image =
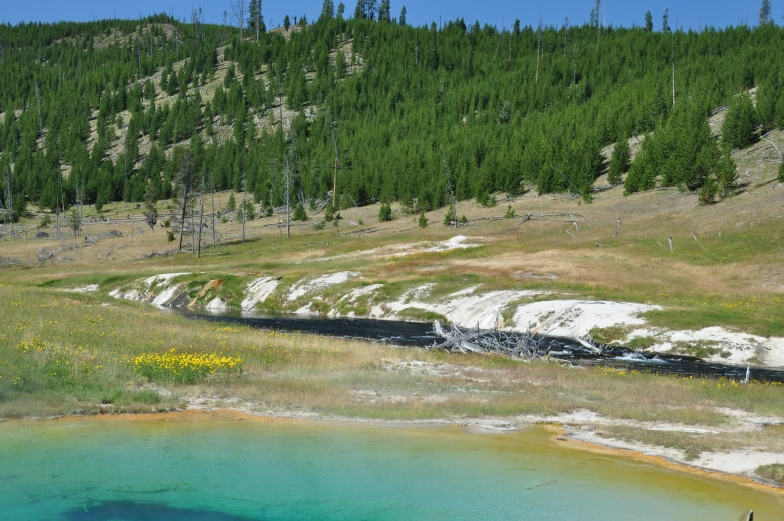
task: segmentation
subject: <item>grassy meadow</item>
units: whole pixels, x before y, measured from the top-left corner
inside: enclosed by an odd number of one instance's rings
[[[753,434],[733,432],[736,419],[728,410],[784,419],[782,386],[668,377],[605,369],[577,369],[546,361],[530,363],[490,356],[446,354],[310,335],[282,333],[196,321],[143,304],[110,298],[107,292],[145,277],[165,273],[188,272],[184,279],[196,284],[216,279],[224,281],[216,294],[236,305],[246,283],[260,276],[279,276],[283,287],[305,277],[350,270],[362,273],[342,288],[383,283],[382,299],[394,300],[410,289],[432,281],[434,299],[480,284],[483,290],[530,289],[548,292],[535,298],[595,299],[658,304],[665,309],[644,314],[649,326],[683,330],[714,326],[764,336],[784,336],[784,290],[781,189],[769,184],[711,207],[698,206],[693,195],[670,190],[624,197],[619,188],[601,192],[589,206],[565,197],[527,195],[489,208],[468,200],[458,204],[458,215],[467,214],[470,224],[457,230],[443,226],[444,210],[427,213],[428,226],[420,229],[417,216],[394,204],[395,220],[378,222],[378,205],[341,210],[343,220],[320,227],[320,214],[295,225],[288,240],[277,216],[255,219],[246,226],[247,242],[239,241],[240,225],[232,220],[217,225],[218,245],[212,246],[211,230],[203,235],[203,254],[144,255],[173,249],[163,229],[144,228],[139,209],[119,203],[107,205],[104,218],[90,223],[83,232],[100,240],[84,246],[82,237],[35,239],[40,213],[22,223],[18,236],[0,239],[0,258],[15,260],[0,272],[0,418],[171,411],[187,407],[238,408],[261,414],[300,417],[338,417],[380,420],[446,420],[533,415],[539,419],[584,409],[620,421],[710,426],[722,434],[698,436],[620,424],[606,431],[607,436],[679,448],[692,459],[705,450],[745,448],[744,440],[761,450],[784,452],[779,439],[766,431]],[[462,234],[481,247],[429,253],[426,247]],[[623,338],[628,331],[618,327],[593,330],[594,338],[606,342]],[[270,299],[266,311],[290,311],[303,303]],[[358,300],[351,309],[362,315],[376,302]],[[98,283],[97,293],[78,293],[69,290]],[[528,215],[567,214],[568,218],[521,219]],[[412,312],[408,319],[429,321],[436,317]],[[222,208],[230,194],[220,193],[215,207]],[[41,263],[40,251],[58,253]],[[685,346],[697,354],[710,346]],[[517,217],[502,218],[510,205]],[[668,249],[667,237],[673,237],[674,251]],[[334,300],[330,287],[321,296]]]

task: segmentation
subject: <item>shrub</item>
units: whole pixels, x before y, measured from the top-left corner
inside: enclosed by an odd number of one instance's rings
[[[780,464],[769,464],[758,467],[755,472],[758,476],[775,482],[780,485],[784,484],[784,465]]]
[[[169,242],[173,242],[175,240],[175,236],[173,231],[172,230],[168,230],[167,233],[167,239]]]
[[[307,221],[307,215],[304,207],[301,202],[296,205],[294,211],[293,220],[298,221]]]
[[[458,222],[461,224],[467,224],[468,222],[468,221],[465,215],[462,215]]]
[[[707,176],[703,185],[698,192],[698,200],[700,205],[706,205],[715,203],[718,190],[718,184],[712,176]]]
[[[331,201],[329,201],[325,209],[324,220],[328,222],[331,222],[334,218],[334,207]]]
[[[453,225],[456,219],[456,215],[454,209],[455,208],[450,207],[450,208],[445,216],[444,221],[444,225],[447,226]]]
[[[510,204],[508,207],[504,216],[506,219],[510,219],[515,217],[516,215],[515,211]]]
[[[420,215],[418,222],[420,228],[424,228],[428,225],[428,221],[423,211]]]
[[[387,222],[392,220],[392,212],[390,204],[382,204],[378,216],[379,222]]]
[[[784,163],[783,161],[780,165],[777,179],[780,183],[784,183]]]
[[[45,213],[42,218],[40,222],[38,227],[40,228],[44,228],[50,225],[52,221],[51,216],[49,213]]]

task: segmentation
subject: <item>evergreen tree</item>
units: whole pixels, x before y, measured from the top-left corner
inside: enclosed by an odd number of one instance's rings
[[[304,206],[300,201],[295,207],[292,219],[295,221],[307,221],[307,215]]]
[[[256,216],[255,209],[254,205],[251,199],[245,200],[245,217],[246,221],[250,221],[254,220]],[[243,218],[242,203],[237,211],[236,218],[238,222],[242,222]]]
[[[258,42],[260,33],[265,32],[266,28],[263,21],[262,0],[250,0],[249,5],[249,9],[248,28],[255,33],[256,39]]]
[[[334,17],[334,4],[333,0],[324,0],[323,2],[321,16],[323,17],[330,18],[330,19]]]
[[[723,198],[725,198],[732,194],[737,188],[738,177],[737,168],[729,150],[726,149],[721,155],[717,164],[716,171],[716,178]]]
[[[407,17],[407,10],[405,5],[403,5],[401,9],[400,15],[398,21],[399,25],[404,26],[407,24],[406,15]]]
[[[378,21],[383,22],[391,22],[391,11],[390,0],[381,0],[381,1],[378,13]]]
[[[81,230],[81,218],[78,209],[74,206],[70,211],[67,218],[68,226],[71,230],[74,236],[75,240]]]
[[[418,222],[419,228],[423,228],[427,227],[428,221],[426,217],[424,212],[421,212]]]
[[[336,16],[341,19],[344,17],[345,7],[344,3],[342,1],[338,4]]]
[[[285,31],[288,32],[291,25],[291,21],[288,14],[284,17],[283,23]]]
[[[650,10],[648,10],[645,15],[645,29],[648,33],[653,31],[653,19],[652,14]]]
[[[147,179],[144,201],[145,210],[144,214],[147,225],[154,231],[158,216],[157,206],[158,194],[158,189],[151,179]]]
[[[393,216],[390,204],[382,204],[379,211],[378,218],[379,222],[383,222],[392,221]]]
[[[228,211],[233,212],[237,209],[236,203],[236,199],[234,193],[232,192],[229,197],[226,208]]]
[[[779,167],[777,179],[779,183],[784,183],[784,162],[782,162]]]
[[[630,150],[628,142],[626,138],[622,137],[616,143],[611,159],[609,168],[608,179],[609,184],[614,186],[622,183],[622,173],[627,171],[629,167],[630,155]]]
[[[762,1],[759,13],[759,25],[761,26],[772,22],[771,11],[771,5],[770,0],[762,0]]]
[[[752,101],[749,95],[744,93],[733,98],[729,105],[725,119],[722,126],[722,143],[731,149],[735,149],[744,148],[753,142],[758,124],[757,114]]]
[[[669,24],[669,10],[667,7],[664,12],[662,20],[662,32],[666,33],[671,31]]]

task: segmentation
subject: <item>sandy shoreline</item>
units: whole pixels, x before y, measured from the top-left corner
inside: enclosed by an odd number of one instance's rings
[[[320,415],[295,411],[272,411],[256,412],[246,407],[230,408],[212,408],[201,405],[173,412],[127,413],[117,413],[86,415],[69,415],[50,417],[31,417],[16,419],[0,418],[0,422],[45,421],[150,421],[163,419],[179,421],[245,421],[305,424],[310,422],[363,425],[390,428],[418,428],[458,426],[473,434],[514,432],[537,427],[551,431],[553,442],[575,450],[580,450],[615,457],[628,458],[677,471],[740,485],[779,495],[784,495],[784,488],[746,475],[739,467],[712,468],[705,464],[703,456],[692,463],[679,456],[678,451],[664,447],[646,446],[598,436],[593,432],[595,425],[561,421],[558,417],[531,416],[504,418],[471,418],[415,420],[382,420]],[[729,462],[748,457],[748,451],[738,450],[725,452]],[[579,415],[573,416],[565,415],[563,419],[580,419]],[[761,465],[772,462],[764,461],[752,463]],[[610,422],[623,420],[605,419]],[[585,437],[584,432],[592,433]]]

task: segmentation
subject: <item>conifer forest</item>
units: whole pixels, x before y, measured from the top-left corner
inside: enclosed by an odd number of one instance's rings
[[[492,27],[461,19],[417,28],[406,24],[406,7],[360,0],[352,10],[327,0],[318,20],[288,16],[283,28],[265,28],[260,1],[254,0],[237,23],[206,24],[198,8],[187,22],[162,14],[138,20],[106,20],[82,23],[0,25],[0,199],[16,220],[29,205],[61,212],[78,203],[100,206],[112,201],[142,202],[151,192],[161,199],[173,197],[184,175],[205,183],[208,190],[245,189],[263,206],[300,205],[333,197],[342,206],[398,201],[418,212],[443,207],[453,197],[487,203],[494,193],[569,192],[590,201],[596,178],[608,172],[611,185],[624,183],[626,195],[660,186],[679,186],[710,202],[732,192],[736,175],[730,154],[771,129],[784,126],[784,30],[772,23],[685,31],[665,23],[656,28],[641,10],[639,28],[602,27],[595,14],[582,26],[565,21],[531,26]],[[720,140],[712,136],[706,119],[714,109],[730,105]],[[626,141],[633,136],[645,140],[632,160]],[[622,143],[608,162],[599,151],[615,142]],[[756,105],[746,94],[756,87]]]

